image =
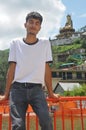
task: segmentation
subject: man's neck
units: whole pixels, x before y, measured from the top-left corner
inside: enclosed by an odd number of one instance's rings
[[[31,40],[24,38],[23,39],[23,40],[26,44],[31,45],[36,44],[38,42],[38,38],[34,39],[35,40]]]
[[[26,38],[24,38],[24,41],[27,43],[31,44],[35,43],[38,39],[37,40],[36,36],[32,36],[28,35],[30,36],[26,36]]]

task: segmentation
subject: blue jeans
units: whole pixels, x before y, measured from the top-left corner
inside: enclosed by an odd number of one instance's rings
[[[28,87],[24,86],[24,84],[18,84],[13,83],[10,91],[10,97],[9,95],[10,101],[10,112],[12,120],[12,130],[26,130],[26,125],[25,121],[26,113],[28,106],[29,103],[32,107],[34,111],[38,117],[39,119],[39,123],[41,127],[41,130],[53,130],[51,118],[50,118],[47,104],[43,89],[42,88],[42,87],[38,85],[34,86],[35,85]]]

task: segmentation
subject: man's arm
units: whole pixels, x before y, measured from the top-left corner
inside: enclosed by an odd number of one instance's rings
[[[3,96],[0,96],[0,101],[2,101],[8,99],[11,85],[14,78],[15,71],[16,63],[12,62],[10,62],[9,65],[8,72],[7,70],[6,83],[6,87],[5,92]]]
[[[47,88],[49,97],[53,98],[57,98],[59,95],[57,93],[57,95],[53,93],[52,86],[52,77],[51,70],[48,63],[46,63],[45,74],[45,81]]]

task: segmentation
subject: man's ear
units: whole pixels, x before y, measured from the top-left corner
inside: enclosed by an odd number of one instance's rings
[[[40,25],[39,31],[40,31],[41,27]]]
[[[24,27],[26,28],[26,23],[24,23]]]

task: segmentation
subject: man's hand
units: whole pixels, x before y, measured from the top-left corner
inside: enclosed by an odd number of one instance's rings
[[[60,94],[51,93],[53,94],[49,94],[49,98],[59,98],[60,96]]]
[[[5,95],[0,95],[0,102],[4,101],[8,99]]]

